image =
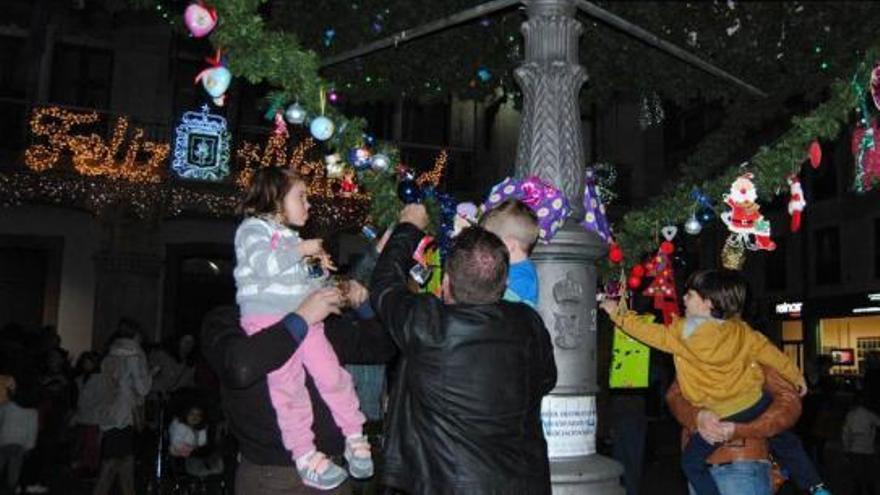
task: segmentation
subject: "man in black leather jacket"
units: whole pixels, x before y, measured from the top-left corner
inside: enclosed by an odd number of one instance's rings
[[[394,386],[387,420],[382,480],[386,485],[416,495],[447,494],[550,494],[549,464],[540,419],[540,400],[555,386],[556,370],[550,337],[539,315],[525,304],[500,301],[506,286],[509,253],[497,236],[477,227],[466,229],[458,236],[446,262],[442,285],[443,301],[429,294],[414,294],[407,289],[407,275],[412,263],[412,255],[424,234],[427,218],[423,205],[409,205],[401,212],[400,221],[383,250],[371,279],[371,300],[380,318],[401,351],[401,360]]]

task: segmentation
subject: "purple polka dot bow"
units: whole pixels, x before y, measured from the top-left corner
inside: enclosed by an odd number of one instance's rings
[[[524,179],[514,179],[509,177],[492,187],[488,198],[484,206],[487,211],[497,206],[508,199],[516,199],[522,201],[534,211],[538,219],[539,229],[539,239],[543,242],[549,242],[567,218],[571,211],[567,200],[559,190],[535,176],[531,176]]]
[[[591,167],[586,169],[586,176],[584,193],[583,197],[584,211],[584,218],[580,223],[586,230],[595,232],[606,242],[612,242],[612,235],[610,227],[605,214],[605,210],[596,186],[596,180],[595,171]]]

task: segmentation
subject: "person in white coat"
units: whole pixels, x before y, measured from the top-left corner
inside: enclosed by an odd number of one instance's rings
[[[25,455],[29,451],[33,449],[37,441],[38,414],[35,409],[22,408],[10,399],[16,389],[16,382],[12,375],[0,371],[0,476],[0,490],[0,494],[15,493],[17,488]]]
[[[136,408],[140,406],[151,387],[151,374],[148,369],[147,360],[140,343],[141,333],[137,323],[127,319],[122,319],[111,342],[109,351],[102,364],[102,371],[95,379],[100,379],[103,393],[99,402],[99,426],[102,432],[101,465],[98,481],[93,492],[96,495],[106,495],[112,487],[114,480],[118,477],[123,495],[134,495],[134,429],[136,417]]]

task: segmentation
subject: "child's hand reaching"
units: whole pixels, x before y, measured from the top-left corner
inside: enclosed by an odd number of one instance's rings
[[[600,308],[610,315],[613,315],[618,313],[619,304],[618,300],[606,297],[599,304]]]
[[[328,272],[332,271],[336,272],[337,268],[330,255],[322,250],[323,251],[313,256],[320,261],[320,263],[323,269]]]
[[[312,256],[319,257],[323,254],[327,255],[323,248],[323,239],[310,239],[308,240],[301,240],[297,245],[297,250],[301,257],[307,257]]]

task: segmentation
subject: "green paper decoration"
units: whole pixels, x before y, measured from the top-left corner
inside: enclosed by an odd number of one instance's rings
[[[631,337],[615,326],[614,332],[612,358],[609,379],[609,386],[616,389],[647,388],[649,380],[650,348],[646,345]],[[653,317],[646,314],[643,318],[647,321],[653,321]]]

